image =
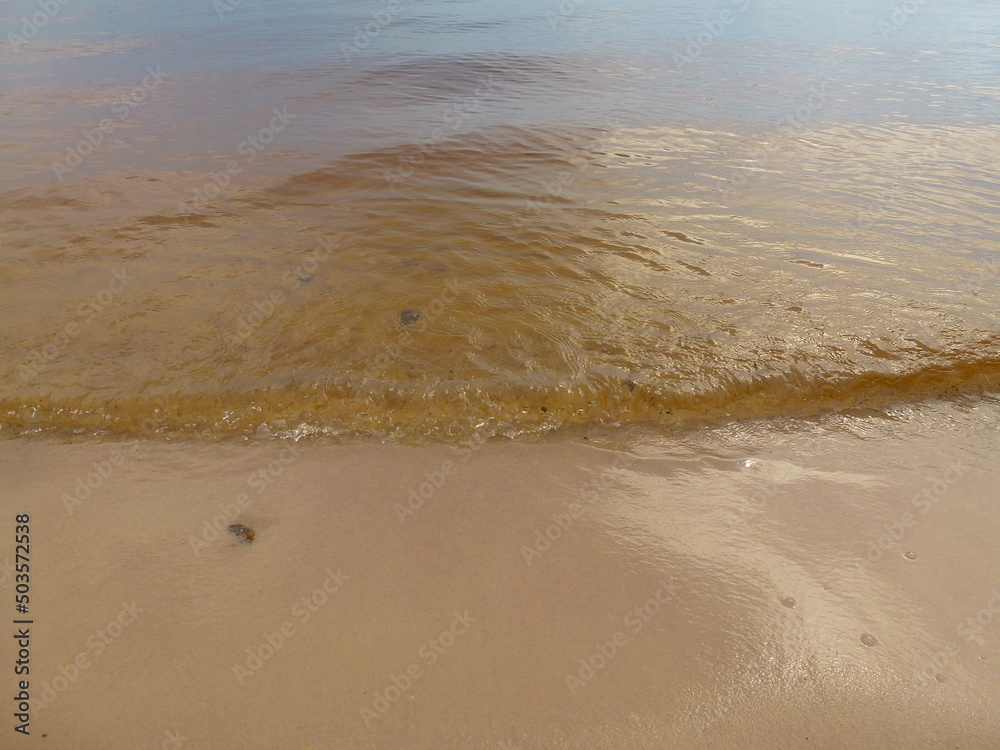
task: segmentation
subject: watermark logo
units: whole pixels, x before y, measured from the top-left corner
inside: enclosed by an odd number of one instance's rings
[[[209,180],[200,188],[192,189],[193,198],[179,204],[179,210],[189,213],[205,211],[209,202],[216,199],[231,186],[233,177],[242,173],[244,169],[237,160],[230,159],[218,173],[209,173]],[[260,153],[264,151],[274,140],[277,134],[283,132],[286,128],[298,115],[288,113],[286,106],[281,109],[272,108],[272,116],[269,123],[242,141],[237,148],[237,153],[242,156],[247,164],[252,164]]]
[[[147,74],[142,80],[141,85],[135,87],[112,103],[111,110],[118,122],[110,118],[102,118],[93,129],[81,131],[84,137],[73,146],[68,146],[63,160],[52,164],[53,171],[58,181],[62,182],[65,177],[82,164],[83,160],[91,154],[104,142],[106,133],[110,133],[117,129],[121,123],[127,120],[138,107],[148,99],[150,93],[162,84],[167,75],[162,72],[158,64],[155,69],[146,67]]]
[[[212,543],[216,541],[252,502],[254,498],[246,491],[237,494],[232,502],[218,505],[220,513],[211,519],[205,519],[200,535],[189,537],[188,543],[196,557]],[[247,486],[259,497],[273,481],[284,474],[285,469],[299,458],[299,447],[292,443],[288,443],[281,450],[276,458],[272,460],[265,466],[255,470],[246,479]]]
[[[129,602],[122,602],[118,615],[105,626],[94,633],[86,640],[87,650],[77,655],[73,661],[58,668],[59,674],[49,681],[43,682],[39,697],[33,701],[32,709],[35,716],[43,709],[55,701],[58,695],[68,690],[69,686],[77,681],[85,670],[92,666],[110,645],[120,638],[127,627],[134,623],[144,609],[133,599]]]
[[[676,594],[677,585],[672,581],[663,581],[654,595],[642,604],[633,608],[623,618],[623,628],[614,631],[606,639],[595,644],[595,650],[587,656],[580,658],[577,669],[564,677],[569,693],[574,694],[592,680],[611,663],[630,642],[630,633],[633,638],[651,621]]]
[[[425,675],[425,669],[434,665],[463,636],[468,632],[472,623],[477,622],[477,618],[471,617],[467,611],[461,614],[456,612],[450,624],[440,634],[424,643],[417,652],[419,660],[411,663],[400,673],[390,672],[388,684],[383,688],[376,691],[376,696],[371,706],[365,705],[360,708],[360,714],[366,726],[371,729],[374,722],[384,716],[399,699],[410,691],[417,681]]]
[[[897,30],[906,25],[911,17],[919,11],[921,7],[927,4],[928,0],[905,0],[900,3],[893,3],[892,7],[893,11],[888,19],[880,20],[877,25],[878,30],[883,39],[886,40]]]
[[[414,487],[412,485],[404,503],[397,502],[394,506],[394,510],[401,525],[405,524],[406,520],[422,508],[458,469],[460,465],[466,463],[474,452],[487,442],[476,432],[470,440],[462,442],[456,449],[458,456],[457,462],[451,459],[444,460],[437,470],[424,472],[425,481]]]
[[[79,320],[72,320],[65,324],[63,329],[42,346],[31,350],[25,361],[18,366],[20,378],[26,382],[37,376],[50,364],[58,358],[69,344],[81,333],[83,324],[90,323],[96,315],[111,304],[117,297],[121,295],[129,284],[135,281],[136,277],[130,275],[124,269],[112,271],[112,279],[103,290],[79,305],[76,311]]]
[[[16,54],[20,51],[21,47],[36,38],[40,31],[46,27],[60,12],[62,6],[68,5],[71,0],[40,0],[37,4],[40,10],[36,12],[30,17],[23,16],[19,19],[23,22],[20,35],[13,32],[8,34],[8,40]]]
[[[83,477],[78,477],[72,494],[64,493],[62,499],[68,515],[72,516],[76,507],[92,496],[114,472],[116,468],[124,464],[128,457],[135,458],[139,447],[139,441],[133,441],[128,449],[124,450],[117,447],[112,448],[106,461],[92,462],[90,473]]]
[[[712,45],[717,38],[721,37],[727,27],[736,20],[738,12],[744,12],[750,5],[750,0],[734,0],[735,11],[728,8],[721,10],[715,19],[703,22],[704,30],[694,35],[689,35],[686,40],[688,42],[683,55],[674,51],[673,58],[677,72],[681,72],[684,65],[691,63],[702,55],[706,49]]]
[[[392,23],[402,10],[402,6],[397,0],[393,0],[382,7],[370,12],[373,20],[358,28],[352,40],[353,44],[341,43],[340,48],[345,59],[349,60],[359,55]]]
[[[336,571],[329,569],[325,570],[326,576],[323,582],[307,595],[303,597],[292,606],[291,614],[296,621],[286,620],[275,627],[273,631],[262,634],[262,639],[258,645],[247,650],[248,654],[244,662],[233,665],[234,675],[239,685],[244,687],[246,679],[258,671],[288,642],[297,634],[297,628],[304,625],[330,600],[330,596],[338,592],[351,577],[338,566]]]

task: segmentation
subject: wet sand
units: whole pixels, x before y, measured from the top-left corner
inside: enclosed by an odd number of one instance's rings
[[[976,408],[928,407],[895,418],[843,417],[810,424],[743,424],[671,439],[633,434],[614,443],[597,433],[564,442],[453,446],[293,445],[270,441],[246,446],[146,441],[70,443],[19,439],[0,442],[0,468],[4,477],[1,559],[13,557],[14,513],[31,514],[31,736],[14,736],[9,710],[4,733],[19,747],[352,748],[997,747],[1000,743],[1000,589],[996,505],[996,408],[982,403]],[[242,522],[257,533],[251,544],[214,527]],[[5,567],[2,585],[8,615],[15,585]],[[6,690],[14,654],[5,638]]]

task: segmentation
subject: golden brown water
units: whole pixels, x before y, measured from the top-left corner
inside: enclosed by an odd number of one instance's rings
[[[581,6],[554,19],[515,9],[452,10],[437,2],[403,6],[356,57],[341,48],[372,11],[345,4],[281,19],[257,7],[185,22],[179,9],[159,13],[195,34],[121,32],[113,45],[67,22],[3,57],[4,171],[0,184],[0,426],[10,433],[162,433],[226,437],[311,434],[411,439],[537,433],[569,425],[649,423],[680,426],[704,419],[801,415],[996,390],[1000,385],[1000,276],[996,192],[995,61],[972,33],[939,36],[932,7],[883,40],[873,10],[852,30],[845,21],[809,44],[793,34],[764,44],[763,11],[748,9],[702,53],[675,69],[674,55],[713,13],[680,5],[624,4],[618,15]],[[104,117],[116,123],[96,147],[76,148]],[[982,28],[983,5],[960,2],[970,28]],[[221,28],[233,44],[191,50]],[[81,1],[81,18],[99,17],[106,3]],[[147,94],[115,113],[137,85]],[[802,10],[779,5],[780,12],[804,24]],[[311,29],[323,20],[331,37]]]

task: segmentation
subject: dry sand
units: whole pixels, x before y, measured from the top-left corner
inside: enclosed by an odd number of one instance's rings
[[[795,425],[738,425],[672,438],[637,435],[535,444],[498,443],[468,448],[260,443],[248,446],[147,441],[67,443],[38,438],[0,441],[2,560],[13,563],[15,513],[31,514],[30,737],[19,736],[9,700],[0,747],[96,748],[852,748],[1000,748],[1000,586],[996,406],[971,408],[928,406],[891,420],[862,416]],[[0,649],[5,695],[15,695],[13,638]],[[245,523],[258,533],[252,544],[212,530],[212,524]],[[2,569],[3,615],[13,620],[14,576]],[[411,491],[440,482],[415,511],[400,515]]]

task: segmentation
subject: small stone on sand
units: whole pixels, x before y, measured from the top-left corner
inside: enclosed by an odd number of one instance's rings
[[[237,538],[248,543],[253,541],[256,536],[255,532],[242,524],[232,524],[227,527],[230,532],[237,536]]]

